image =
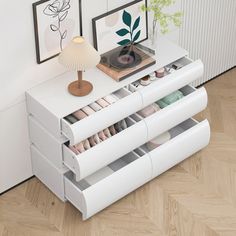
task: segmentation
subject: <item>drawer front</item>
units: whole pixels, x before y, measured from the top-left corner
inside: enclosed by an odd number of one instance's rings
[[[204,68],[203,64],[200,59],[196,61],[191,63],[178,70],[173,73],[168,75],[161,79],[154,82],[148,86],[138,91],[141,93],[143,100],[143,107],[144,107],[150,104],[179,89],[184,86],[189,84],[203,75]]]
[[[29,127],[30,139],[31,143],[35,145],[46,158],[54,165],[59,169],[63,169],[64,165],[63,166],[62,146],[62,144],[67,140],[65,139],[60,141],[56,139],[55,138],[52,134],[48,132],[48,130],[41,125],[35,120],[33,116],[30,115],[28,118],[29,123]]]
[[[90,149],[76,156],[65,144],[63,147],[64,161],[65,165],[69,167],[76,175],[77,181],[84,178],[93,173],[99,169],[109,164],[129,152],[141,145],[147,141],[147,130],[146,125],[144,121],[141,121],[128,128],[108,139],[104,141]]]
[[[64,192],[64,174],[69,171],[68,169],[64,167],[64,169],[58,169],[52,164],[48,160],[34,145],[31,145],[31,155],[33,174],[41,181],[55,194],[63,201],[65,201]]]
[[[151,179],[151,174],[152,170],[150,158],[144,157],[140,157],[140,158],[131,163],[95,184],[88,188],[82,191],[74,184],[72,180],[65,176],[65,195],[68,200],[76,207],[81,211],[83,215],[83,219],[86,219],[90,217],[126,195],[141,186],[147,182]]]
[[[151,160],[152,160],[153,170],[152,178],[156,177],[177,164],[181,162],[188,157],[192,155],[203,148],[208,145],[210,137],[210,129],[209,124],[207,120],[199,123],[172,139],[166,143],[155,149],[149,153]]]
[[[135,93],[123,98],[115,103],[89,116],[71,125],[62,118],[62,133],[70,140],[70,144],[73,145],[87,138],[113,124],[130,115],[134,113],[138,110],[142,108],[142,99],[139,93],[135,91]]]
[[[176,102],[170,105],[158,112],[144,119],[145,122],[148,128],[148,140],[152,139],[157,136],[169,129],[200,112],[206,108],[207,104],[207,94],[205,89],[204,88],[200,88]]]

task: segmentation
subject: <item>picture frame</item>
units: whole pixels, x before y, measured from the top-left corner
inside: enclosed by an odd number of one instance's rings
[[[65,45],[67,45],[71,39],[75,36],[79,34],[79,8],[77,0],[41,0],[32,4],[33,11],[34,29],[35,38],[36,56],[36,60],[38,64],[43,63],[59,55]]]
[[[144,3],[147,7],[147,0],[136,0],[131,2],[113,10],[96,17],[92,19],[93,37],[94,42],[94,46],[98,51],[101,54],[105,53],[121,45],[129,40],[133,40],[135,38],[129,39],[127,38],[128,34],[135,34],[132,36],[139,38],[135,40],[135,43],[139,43],[147,39],[148,39],[148,15],[147,11],[142,11],[141,7]],[[141,34],[137,35],[139,31]],[[117,44],[120,42],[121,44]]]

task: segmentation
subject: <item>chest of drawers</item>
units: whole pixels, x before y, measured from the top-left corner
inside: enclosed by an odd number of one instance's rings
[[[69,201],[80,210],[84,219],[88,218],[159,175],[206,146],[210,137],[210,128],[207,120],[200,122],[190,118],[205,109],[207,105],[207,94],[204,88],[196,89],[189,84],[203,75],[203,65],[200,60],[194,61],[188,58],[185,50],[167,41],[159,40],[156,65],[148,68],[119,83],[114,81],[97,69],[85,73],[85,77],[93,83],[94,91],[89,95],[82,98],[74,97],[67,92],[67,84],[74,79],[74,73],[67,73],[46,82],[32,89],[26,93],[30,132],[33,172],[41,181],[63,201]],[[126,126],[123,130],[81,153],[75,153],[71,147],[115,124],[125,119]],[[82,119],[71,123],[67,116],[81,109],[110,94],[116,97],[117,101]],[[182,68],[172,72],[146,86],[136,90],[134,84],[141,78],[162,67],[178,62]],[[177,101],[145,117],[141,116],[139,111],[177,90],[181,91],[184,96]],[[170,140],[153,149],[148,148],[146,143],[167,131],[171,134]]]

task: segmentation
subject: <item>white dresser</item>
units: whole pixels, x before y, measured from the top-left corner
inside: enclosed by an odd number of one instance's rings
[[[148,68],[120,82],[116,82],[96,68],[85,73],[85,79],[91,81],[94,86],[93,92],[87,96],[81,98],[70,95],[67,91],[67,85],[76,78],[76,74],[70,72],[48,81],[26,92],[30,132],[32,161],[34,174],[53,192],[63,201],[69,200],[82,214],[84,220],[88,218],[159,175],[198,151],[208,145],[210,136],[210,128],[207,120],[199,122],[190,118],[205,109],[207,105],[207,95],[204,88],[196,89],[188,85],[203,75],[203,65],[200,60],[194,61],[188,58],[185,50],[167,41],[160,40],[158,44],[157,61],[156,65]],[[77,155],[68,147],[74,145],[88,138],[125,118],[127,128],[89,149]],[[67,116],[109,94],[114,94],[118,101],[74,123],[68,122]],[[133,83],[141,78],[162,67],[175,63],[183,65],[181,69],[175,70],[161,78],[138,90],[134,89]],[[181,91],[184,97],[147,117],[140,116],[137,112],[177,90]],[[145,143],[167,131],[172,131],[171,139],[153,150],[148,149]]]

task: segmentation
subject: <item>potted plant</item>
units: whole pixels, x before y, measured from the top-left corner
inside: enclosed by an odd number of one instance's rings
[[[174,4],[176,0],[150,0],[148,6],[144,5],[142,6],[142,10],[145,11],[151,12],[153,16],[151,28],[149,29],[150,31],[149,37],[153,46],[155,46],[157,38],[157,28],[159,25],[160,29],[160,31],[163,35],[169,31],[169,25],[172,24],[177,27],[180,27],[181,23],[182,12],[178,11],[170,14],[164,11],[165,9],[166,8]]]

